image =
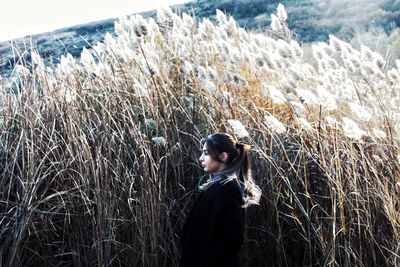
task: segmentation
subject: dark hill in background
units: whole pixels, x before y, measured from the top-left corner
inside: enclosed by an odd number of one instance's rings
[[[289,28],[295,33],[295,37],[299,42],[308,43],[327,40],[329,34],[334,34],[341,39],[348,40],[352,39],[360,29],[365,30],[372,27],[378,27],[387,33],[392,31],[400,26],[400,0],[363,0],[359,1],[339,0],[335,1],[315,0],[305,0],[301,1],[291,0],[278,1],[274,0],[198,0],[182,5],[172,6],[172,10],[182,13],[194,14],[199,18],[207,17],[213,20],[215,16],[215,10],[219,9],[233,16],[239,24],[249,30],[264,31],[270,24],[270,14],[276,12],[276,8],[279,2],[284,5],[288,14],[288,20]],[[57,64],[61,56],[70,53],[75,57],[79,57],[83,47],[88,47],[102,40],[106,32],[114,33],[114,22],[117,18],[105,20],[69,27],[46,33],[35,35],[30,38],[24,38],[0,43],[0,74],[8,77],[14,65],[22,58],[30,60],[24,51],[28,50],[33,46],[45,59],[47,63]],[[141,13],[144,17],[155,16],[155,11]]]

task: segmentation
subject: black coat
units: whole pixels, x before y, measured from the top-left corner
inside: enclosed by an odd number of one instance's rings
[[[244,208],[242,208],[243,202],[240,187],[237,180],[234,179],[225,183],[225,181],[216,182],[211,185],[201,193],[189,216],[186,221],[181,234],[181,242],[182,256],[180,264],[181,267],[211,267],[216,266],[220,267],[227,266],[231,267],[242,266],[242,248],[244,237]]]

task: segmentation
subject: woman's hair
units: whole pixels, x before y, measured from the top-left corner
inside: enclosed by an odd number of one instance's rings
[[[223,170],[216,175],[225,176],[231,179],[237,179],[240,185],[242,192],[244,207],[254,204],[258,204],[261,194],[260,188],[255,184],[252,178],[250,157],[249,152],[251,146],[237,142],[233,136],[225,133],[218,133],[210,135],[203,140],[206,145],[207,151],[211,158],[220,162],[224,162],[225,166]],[[227,160],[223,161],[220,156],[224,152],[228,155]],[[206,185],[202,187],[207,189],[207,182]]]

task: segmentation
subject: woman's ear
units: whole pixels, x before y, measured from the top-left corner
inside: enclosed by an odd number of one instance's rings
[[[225,163],[228,159],[228,154],[226,152],[222,152],[219,157],[220,157],[221,161],[223,161]]]

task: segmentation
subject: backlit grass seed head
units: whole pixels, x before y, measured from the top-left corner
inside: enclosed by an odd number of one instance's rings
[[[276,69],[278,68],[276,56],[270,53],[263,53],[264,57],[263,57],[267,65],[270,69]]]
[[[387,137],[386,133],[384,131],[374,128],[373,127],[373,131],[372,133],[375,138],[384,139]]]
[[[31,74],[30,73],[29,69],[24,66],[20,64],[18,64],[14,66],[14,73],[16,73],[19,77],[23,78],[21,77],[26,77]]]
[[[43,60],[42,58],[37,52],[33,51],[32,50],[31,55],[32,63],[39,66],[43,66]]]
[[[291,40],[290,43],[291,49],[292,49],[295,56],[300,58],[303,57],[303,51],[298,42],[294,40]]]
[[[311,131],[313,129],[311,125],[306,119],[302,118],[298,118],[296,119],[298,123],[300,126],[300,128],[306,131]]]
[[[242,40],[244,42],[250,42],[250,38],[248,33],[245,29],[241,28],[238,29],[239,39]]]
[[[212,80],[214,81],[218,79],[218,75],[217,71],[213,68],[209,66],[207,66],[206,71],[206,72],[208,79]]]
[[[227,22],[227,18],[226,16],[221,10],[217,9],[216,10],[216,18],[219,25],[222,26],[226,24]]]
[[[169,7],[162,7],[158,9],[157,8],[157,12],[156,17],[158,22],[163,23],[169,22],[172,21],[173,15],[174,15],[172,11]]]
[[[369,62],[363,62],[362,66],[361,67],[361,74],[368,78],[369,78],[375,75],[377,72],[376,66],[373,63]]]
[[[60,74],[64,75],[68,75],[72,74],[74,70],[78,68],[76,64],[76,61],[74,57],[69,53],[68,52],[66,56],[62,55],[61,56],[60,62],[57,66],[57,69]]]
[[[343,121],[343,125],[342,126],[345,134],[348,138],[353,139],[360,141],[366,136],[368,136],[368,134],[363,130],[360,127],[357,123],[350,119],[346,117],[343,117],[342,120]]]
[[[184,26],[188,29],[193,29],[195,25],[195,23],[193,17],[185,13],[183,13],[182,16],[182,21]]]
[[[166,141],[164,137],[154,137],[150,140],[152,140],[152,142],[161,147],[165,147],[166,145]]]
[[[151,130],[155,131],[157,129],[157,125],[155,121],[154,120],[150,118],[146,118],[145,120],[145,124],[148,129]]]
[[[224,28],[226,33],[227,33],[228,37],[233,37],[237,35],[238,35],[238,29],[237,24],[233,17],[230,16]]]
[[[312,91],[300,88],[295,89],[296,92],[299,100],[303,103],[309,104],[313,104],[318,105],[319,103],[318,99],[314,93]]]
[[[329,111],[333,111],[337,109],[338,107],[336,97],[328,91],[325,87],[321,86],[317,86],[317,91],[319,104],[324,107]]]
[[[332,128],[336,128],[339,123],[338,122],[336,119],[330,116],[326,116],[328,117],[325,117],[325,120],[328,126]]]
[[[288,68],[288,73],[292,76],[294,80],[299,81],[304,79],[305,78],[304,75],[297,66],[292,66]]]
[[[267,115],[263,118],[265,118],[265,122],[268,128],[270,129],[274,132],[280,134],[282,134],[286,132],[286,128],[282,122],[281,122],[275,117],[271,115]]]
[[[228,110],[230,109],[230,105],[231,93],[227,91],[223,90],[222,89],[222,94],[223,100],[222,105],[224,110]]]
[[[387,70],[387,75],[389,80],[391,83],[392,84],[400,83],[400,74],[398,70],[394,68],[392,69],[388,71]]]
[[[320,60],[324,59],[324,58],[328,57],[328,56],[324,50],[318,45],[312,45],[312,53],[315,59]]]
[[[279,55],[285,58],[294,58],[294,56],[292,48],[290,45],[290,44],[283,40],[279,39],[278,42],[278,51]]]
[[[241,122],[237,120],[235,120],[231,119],[227,121],[230,126],[232,129],[234,133],[238,139],[244,138],[249,136],[249,134],[248,132]]]
[[[349,102],[348,104],[350,108],[350,109],[355,116],[362,121],[368,122],[369,121],[372,119],[372,114],[364,107],[360,105],[353,102]]]
[[[293,109],[296,114],[298,115],[302,115],[305,111],[306,110],[304,106],[301,102],[297,101],[289,101],[290,105]]]
[[[333,56],[334,52],[334,51],[331,46],[324,42],[319,42],[318,45],[322,51],[323,50],[328,56]]]
[[[367,61],[372,62],[374,58],[373,51],[368,47],[364,45],[361,45],[360,47],[362,59],[365,61]]]
[[[343,47],[343,43],[345,43],[333,35],[331,34],[329,34],[329,44],[331,48],[335,51],[339,52],[342,51]]]
[[[216,32],[214,24],[208,19],[204,19],[203,22],[200,23],[198,27],[198,32],[203,40],[207,40],[209,41],[213,39]]]
[[[271,14],[271,29],[276,32],[282,32],[284,29],[284,27],[279,19],[275,14]]]
[[[143,87],[140,83],[135,83],[133,86],[135,92],[137,96],[142,97],[149,97],[149,91]]]
[[[263,83],[262,87],[262,91],[266,93],[271,99],[274,104],[283,104],[287,101],[286,98],[282,92],[278,90],[275,86],[271,85],[267,86],[266,87]]]
[[[382,70],[385,67],[386,63],[382,56],[378,53],[374,52],[374,57],[373,61],[376,66],[380,69]]]
[[[187,61],[185,61],[183,65],[183,68],[182,69],[184,74],[186,75],[190,75],[194,74],[194,68],[192,64]]]
[[[282,22],[287,20],[287,14],[285,8],[283,4],[279,3],[277,7],[277,16]]]
[[[216,89],[218,88],[216,86],[213,82],[206,79],[204,80],[202,80],[201,83],[203,87],[204,88],[212,95],[218,96],[219,98],[220,94],[220,91]]]
[[[207,78],[206,69],[204,67],[200,66],[195,66],[194,69],[196,75],[198,79],[202,80],[206,80]]]
[[[132,19],[133,21],[133,30],[137,37],[139,37],[146,36],[148,33],[147,23],[143,18],[141,15],[137,15]]]
[[[80,60],[81,63],[87,70],[92,71],[94,70],[95,62],[95,61],[90,51],[84,47],[82,50]]]

